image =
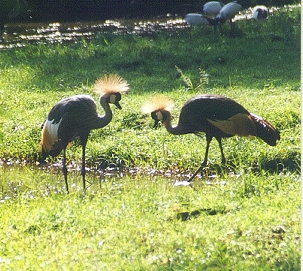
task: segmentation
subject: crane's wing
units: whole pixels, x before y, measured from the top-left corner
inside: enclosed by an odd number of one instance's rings
[[[256,135],[256,129],[248,111],[242,106],[233,100],[222,96],[214,95],[198,95],[187,101],[187,102],[183,107],[181,111],[178,125],[180,125],[189,132],[200,132],[198,131],[206,132],[210,131],[212,125],[227,135],[233,135],[237,134],[241,136]]]
[[[210,123],[225,133],[231,135],[247,136],[252,135],[252,136],[256,135],[256,127],[253,121],[249,115],[239,113],[235,115],[226,120],[219,120],[207,119]]]
[[[45,121],[42,132],[42,139],[40,143],[41,151],[48,152],[52,151],[54,157],[61,152],[60,151],[80,133],[85,131],[89,132],[91,124],[99,117],[96,110],[96,105],[94,101],[90,96],[86,95],[76,95],[62,100],[55,105],[51,110],[46,121]]]

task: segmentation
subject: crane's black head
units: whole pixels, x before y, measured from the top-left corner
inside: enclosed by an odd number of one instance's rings
[[[154,119],[155,120],[153,128],[156,128],[157,127],[159,122],[161,121],[162,123],[165,122],[166,118],[166,116],[164,112],[160,110],[156,111],[153,111],[151,114],[152,119]]]
[[[215,17],[214,24],[219,24],[219,25],[224,23],[226,20],[221,14],[219,14]]]
[[[258,14],[257,17],[259,19],[266,19],[268,15],[268,11],[260,8],[256,10]]]
[[[108,103],[111,103],[116,105],[118,107],[116,108],[122,109],[122,108],[119,102],[121,99],[121,95],[118,91],[117,93],[113,93],[109,95],[108,99]]]

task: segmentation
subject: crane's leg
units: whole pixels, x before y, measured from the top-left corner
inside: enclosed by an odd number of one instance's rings
[[[86,189],[86,182],[85,177],[86,173],[85,166],[85,151],[86,145],[82,145],[82,159],[81,172],[83,184],[83,189],[84,193]]]
[[[4,40],[3,36],[4,24],[2,23],[0,23],[0,42],[3,42]]]
[[[207,165],[208,155],[210,145],[211,139],[212,141],[212,136],[210,136],[206,135],[206,138],[207,142],[205,154],[204,159],[201,165],[191,177],[188,181],[189,182],[191,182],[202,169]]]
[[[234,21],[233,23],[232,19],[230,19],[230,29],[232,33],[234,30]]]
[[[88,136],[88,134],[87,134],[80,136],[80,139],[82,147],[82,159],[81,172],[83,184],[83,190],[85,193],[86,189],[86,182],[85,177],[86,173],[85,166],[85,153],[86,147]]]
[[[66,188],[66,192],[69,193],[67,178],[67,174],[66,159],[66,148],[64,148],[63,151],[63,163],[62,170],[64,177]]]
[[[216,138],[218,142],[220,148],[221,156],[221,163],[224,164],[226,163],[226,159],[224,155],[223,149],[222,142],[221,138]]]

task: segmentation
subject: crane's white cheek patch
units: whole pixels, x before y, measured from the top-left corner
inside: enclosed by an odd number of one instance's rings
[[[46,121],[43,128],[42,133],[41,147],[42,147],[44,151],[50,151],[55,143],[57,142],[58,138],[58,129],[62,120],[60,120],[60,122],[55,124],[48,120],[46,120]]]
[[[252,135],[252,136],[256,135],[256,129],[255,125],[253,121],[250,117],[249,115],[239,113],[230,118],[226,120],[212,120],[208,119],[209,122],[216,127],[225,133],[231,135],[247,136]]]
[[[110,98],[110,103],[114,104],[116,101],[116,95],[111,95]]]
[[[161,111],[157,111],[159,112],[156,112],[156,117],[157,115],[158,120],[162,120],[163,118],[163,113],[162,115]]]

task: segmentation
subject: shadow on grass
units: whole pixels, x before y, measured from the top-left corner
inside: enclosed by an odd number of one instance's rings
[[[200,209],[189,212],[183,212],[177,213],[177,214],[176,218],[179,220],[184,221],[192,219],[197,217],[201,215],[201,214],[212,215],[225,214],[231,211],[227,210],[222,210],[210,208],[202,208],[204,209]]]

